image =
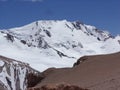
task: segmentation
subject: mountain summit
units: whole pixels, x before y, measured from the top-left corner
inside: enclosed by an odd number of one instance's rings
[[[42,71],[50,67],[59,67],[57,68],[64,67],[71,67],[76,60],[80,57],[86,55],[105,54],[111,53],[118,52],[120,51],[120,36],[113,37],[109,32],[100,30],[93,26],[84,24],[79,21],[74,22],[70,22],[65,20],[60,21],[48,20],[50,21],[43,20],[45,21],[37,21],[27,25],[21,27],[9,29],[7,30],[0,30],[0,55],[2,55],[8,57],[28,63],[34,68],[40,71]]]

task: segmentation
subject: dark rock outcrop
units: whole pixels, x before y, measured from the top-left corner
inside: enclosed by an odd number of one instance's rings
[[[28,83],[27,88],[32,87],[33,87],[39,83],[40,83],[40,82],[44,77],[44,75],[40,74],[29,73],[27,76],[27,85]]]
[[[8,34],[5,36],[7,40],[13,42],[14,40],[14,36],[10,35],[12,34]]]
[[[73,67],[77,66],[89,58],[86,56],[81,57],[80,59],[78,59],[76,63],[74,63]]]

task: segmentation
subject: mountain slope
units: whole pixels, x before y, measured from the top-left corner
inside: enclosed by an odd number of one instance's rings
[[[81,56],[88,55],[103,54],[112,53],[120,51],[120,36],[114,37],[108,33],[109,32],[99,30],[95,27],[94,26],[86,25],[80,22],[71,22],[64,20],[60,21],[56,21],[50,20],[48,21],[39,21],[26,25],[22,27],[9,29],[10,30],[1,30],[0,33],[0,46],[1,50],[0,51],[0,55],[2,55],[15,59],[23,61],[28,63],[34,68],[40,71],[42,71],[50,67],[59,67],[57,68],[64,67],[71,67],[76,60]]]
[[[49,85],[53,86],[56,85],[65,84],[78,86],[84,88],[86,88],[90,90],[120,90],[120,57],[120,53],[114,53],[116,54],[101,55],[85,56],[79,59],[74,65],[74,67],[70,68],[64,68],[58,69],[52,68],[47,70],[42,73],[43,74],[45,75],[45,78],[38,84],[33,88],[38,88],[38,89],[42,87],[42,86]]]
[[[28,81],[30,81],[29,79],[29,75],[32,74],[35,76],[37,76],[41,74],[37,71],[31,68],[28,64],[18,61],[8,58],[1,56],[0,57],[0,90],[26,90],[29,85]],[[40,80],[39,78],[38,80]]]

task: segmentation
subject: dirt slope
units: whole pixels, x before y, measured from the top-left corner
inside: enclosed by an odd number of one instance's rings
[[[49,84],[56,84],[67,83],[67,84],[79,86],[83,88],[87,88],[91,90],[120,90],[120,53],[116,53],[116,54],[103,55],[91,56],[86,56],[81,58],[75,63],[73,68],[69,68],[55,69],[49,69],[42,73],[46,76],[45,77],[36,87],[38,87]],[[79,62],[82,61],[81,63]]]

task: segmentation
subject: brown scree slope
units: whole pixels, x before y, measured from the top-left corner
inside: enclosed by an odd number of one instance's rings
[[[116,53],[116,54],[103,55],[89,56],[85,56],[81,58],[75,63],[73,68],[66,68],[58,69],[52,68],[45,71],[43,73],[45,76],[45,78],[37,85],[34,87],[40,87],[45,85],[49,85],[49,84],[53,85],[66,83],[71,85],[75,85],[83,88],[87,88],[91,90],[120,90],[120,53]],[[81,63],[79,62],[82,61]]]

